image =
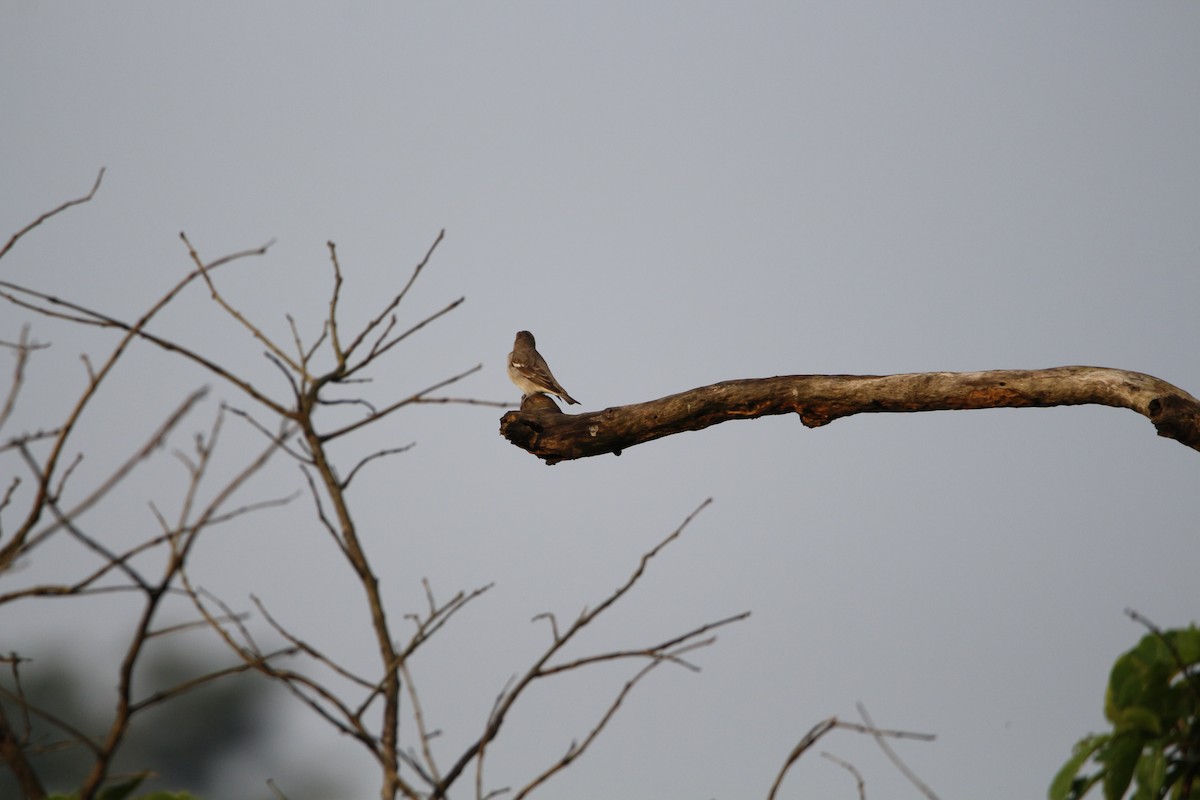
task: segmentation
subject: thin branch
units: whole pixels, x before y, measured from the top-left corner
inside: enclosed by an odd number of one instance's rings
[[[374,701],[384,693],[387,687],[388,676],[393,670],[400,669],[416,650],[422,644],[447,623],[453,616],[470,602],[491,589],[494,584],[490,584],[474,589],[469,594],[459,590],[446,604],[439,606],[435,603],[431,587],[427,579],[423,578],[422,583],[425,589],[429,606],[428,616],[423,619],[414,614],[408,614],[404,617],[415,622],[417,629],[405,647],[397,650],[393,661],[388,664],[380,681],[372,687],[372,691],[360,702],[356,715],[361,717]]]
[[[323,325],[321,332],[311,346],[306,350],[303,346],[300,334],[295,320],[291,314],[286,314],[285,317],[289,325],[302,369],[299,374],[305,377],[309,374],[307,370],[309,363],[327,336],[329,329],[328,324]],[[295,385],[290,373],[285,372],[290,380]],[[296,394],[300,394],[297,387]]]
[[[884,732],[876,728],[863,703],[859,702],[856,706],[859,713],[865,723],[873,729],[871,733],[879,747],[907,779],[929,800],[938,800],[937,795],[907,766],[887,743],[884,737]]]
[[[319,650],[293,634],[281,625],[267,610],[260,598],[252,594],[251,599],[269,625],[292,644],[295,650],[306,654],[344,678],[366,689],[374,689],[374,684],[353,673],[325,655]]]
[[[478,759],[481,766],[486,748],[498,733],[508,712],[527,688],[536,680],[546,675],[548,662],[586,626],[628,592],[642,576],[650,560],[681,535],[684,530],[695,517],[712,502],[710,497],[699,505],[675,530],[642,556],[632,575],[593,609],[582,612],[566,631],[551,644],[519,680],[515,681],[498,699],[487,721],[483,734],[461,754],[440,783],[434,787],[429,800],[444,798],[450,786],[472,760]]]
[[[514,403],[503,401],[493,401],[474,398],[434,397],[435,398],[423,397],[414,401],[416,404],[449,404],[472,405],[499,408],[511,408]]]
[[[308,485],[318,519],[334,541],[343,555],[347,555],[346,546],[333,523],[326,513],[318,488],[309,470],[302,466],[301,471]]]
[[[663,651],[718,628],[747,619],[752,613],[747,611],[713,622],[704,624],[685,633],[661,643],[645,648],[613,651],[579,658],[552,666],[545,667],[541,672],[542,677],[572,670],[595,663],[633,658],[660,658]],[[680,665],[694,672],[698,672],[700,668],[680,660]]]
[[[88,597],[111,594],[137,593],[141,595],[142,591],[139,587],[132,585],[120,585],[89,588],[83,585],[86,581],[81,581],[74,585],[64,585],[48,584],[29,587],[0,596],[0,605],[22,599],[40,597]]]
[[[344,367],[348,354],[343,352],[338,332],[337,313],[341,289],[343,281],[334,241],[328,241],[327,245],[334,274],[334,283],[330,301],[328,318],[322,336],[328,331],[335,358],[339,367]]]
[[[381,339],[371,350],[368,355],[356,365],[347,369],[343,375],[349,377],[361,370],[376,359],[413,334],[455,309],[465,301],[465,297],[460,297],[412,326],[407,330],[384,343]]]
[[[0,513],[10,504],[15,493],[21,483],[20,476],[14,476],[0,499]],[[0,526],[0,535],[2,535],[2,526]]]
[[[206,395],[208,390],[202,387],[188,395],[153,433],[146,442],[89,494],[65,512],[59,509],[57,499],[62,494],[62,485],[73,469],[73,465],[64,471],[56,491],[45,493],[42,499],[42,504],[56,512],[56,520],[30,536],[18,552],[14,549],[13,556],[27,552],[56,532],[80,517],[106,496],[140,464],[145,461],[162,445],[166,438]],[[81,536],[81,541],[90,541]]]
[[[560,642],[561,638],[558,627],[556,615],[550,612],[543,612],[534,616],[530,621],[536,621],[542,619],[546,619],[550,626],[554,643]]]
[[[91,189],[86,195],[67,201],[50,211],[44,213],[36,219],[15,233],[0,251],[0,258],[4,257],[13,247],[17,241],[49,219],[74,206],[86,203],[93,199],[99,188],[107,168],[101,167]]]
[[[133,701],[133,677],[135,669],[152,634],[153,624],[163,599],[176,579],[184,583],[185,590],[194,597],[194,593],[186,582],[185,564],[191,549],[211,520],[242,485],[261,469],[278,449],[273,441],[220,489],[193,521],[189,521],[195,496],[209,465],[223,417],[218,413],[208,442],[198,441],[198,457],[182,507],[180,522],[167,538],[173,550],[158,582],[145,592],[145,599],[118,671],[116,709],[98,756],[91,766],[79,792],[81,800],[92,800],[107,777],[116,752],[128,732],[134,714],[145,707]]]
[[[415,267],[407,283],[375,319],[369,322],[344,352],[343,363],[349,359],[364,340],[399,305],[415,282],[420,273],[428,263],[437,247],[441,242],[445,234],[444,228],[439,233],[421,261]]]
[[[323,444],[345,435],[364,426],[371,424],[401,408],[419,402],[427,394],[454,383],[482,369],[482,363],[463,372],[441,381],[425,389],[418,392],[356,422],[330,432],[319,435],[319,441]]]
[[[837,717],[830,717],[812,727],[790,752],[768,793],[767,800],[774,800],[787,773],[794,764],[804,753],[824,735],[837,726]]]
[[[29,444],[49,439],[53,439],[61,435],[61,428],[57,428],[49,430],[40,430],[13,437],[7,441],[0,445],[0,454],[10,450],[22,448]]]
[[[178,283],[155,303],[132,325],[121,323],[72,303],[0,280],[0,286],[35,297],[47,303],[71,308],[99,320],[98,324],[112,325],[126,331],[101,368],[93,373],[84,392],[70,412],[53,444],[46,462],[40,473],[35,497],[29,513],[8,544],[0,549],[0,569],[6,567],[22,550],[26,539],[37,523],[44,508],[51,481],[67,440],[82,414],[106,377],[126,350],[132,339],[139,336],[155,342],[166,348],[207,364],[217,372],[257,397],[257,393],[253,388],[186,349],[159,339],[145,332],[144,327],[195,277],[195,272]],[[209,267],[232,260],[242,254],[236,254],[219,260]],[[50,313],[43,309],[34,307],[38,311]],[[262,402],[270,404],[269,400],[261,398]]]
[[[206,620],[201,619],[188,622],[174,624],[161,628],[155,629],[148,634],[148,638],[154,638],[161,637],[196,629],[207,629],[209,624]],[[248,614],[238,614],[233,617],[223,618],[219,618],[219,621],[236,624],[243,623],[248,618]],[[182,594],[186,594],[186,589]]]
[[[284,377],[289,386],[292,391],[293,397],[298,399],[302,394],[302,390],[295,377],[285,364],[268,351],[262,354]],[[303,372],[299,373],[302,379],[306,378],[307,373]]]
[[[279,682],[294,696],[337,730],[362,742],[376,758],[380,758],[377,740],[366,731],[350,710],[329,690],[307,677],[293,671],[278,668],[265,659],[240,619],[221,599],[207,592],[203,592],[223,611],[221,616],[214,615],[203,602],[198,591],[193,587],[185,570],[181,570],[181,579],[194,606],[209,625],[232,651],[263,674]],[[247,645],[243,648],[220,622],[224,619],[231,620],[238,629]]]
[[[407,660],[423,642],[427,640],[448,622],[454,615],[468,604],[493,588],[494,584],[490,583],[466,593],[460,591],[443,606],[435,606],[431,588],[427,579],[423,577],[422,582],[426,590],[430,608],[428,616],[423,621],[411,615],[417,625],[417,629],[407,644],[397,655],[398,662]]]
[[[34,298],[45,304],[67,308],[84,316],[77,317],[61,314],[47,307],[22,301],[13,294],[0,293],[12,302],[43,315],[62,318],[81,324],[123,330],[127,333],[111,360],[121,353],[131,338],[136,336],[152,343],[164,350],[183,356],[237,387],[256,400],[282,416],[288,415],[286,409],[260,392],[250,383],[188,348],[143,330],[151,318],[200,275],[195,270],[183,278],[134,324],[127,323],[81,305],[5,281],[0,281],[0,287]],[[265,254],[270,243],[257,248],[237,252],[217,259],[206,266],[208,272],[239,259]],[[98,382],[111,363],[99,372],[93,382]]]
[[[859,796],[860,800],[866,800],[865,785],[864,779],[860,772],[850,763],[826,751],[822,751],[820,756],[829,760],[849,771],[856,781]]]
[[[305,374],[301,366],[294,361],[256,326],[247,319],[242,313],[232,306],[216,288],[208,269],[184,232],[180,232],[180,237],[187,249],[190,257],[208,288],[212,299],[224,310],[244,327],[272,353],[299,374]],[[272,239],[265,247],[269,247],[273,243]]]
[[[19,674],[19,663],[21,659],[14,653],[9,660],[18,699],[17,706],[22,715],[25,733],[20,737],[10,724],[0,703],[0,762],[8,764],[26,800],[42,800],[46,795],[44,787],[25,754],[24,747],[28,742],[31,728],[27,703],[21,686]]]
[[[57,502],[51,499],[48,505],[56,520],[59,527],[66,530],[70,535],[103,560],[102,566],[89,578],[77,585],[78,588],[85,588],[100,577],[115,569],[125,574],[133,586],[145,594],[153,591],[151,584],[136,570],[129,563],[133,556],[159,545],[170,541],[171,535],[167,534],[148,540],[121,555],[116,554],[102,543],[82,530],[77,524],[75,517],[61,509]]]
[[[267,439],[278,442],[278,447],[293,458],[302,463],[311,463],[311,459],[290,447],[286,442],[297,430],[292,426],[281,426],[280,430],[275,432],[270,431],[266,426],[259,422],[249,413],[244,410],[223,403],[220,410],[229,412],[242,419]]]
[[[908,738],[929,741],[935,739],[933,735],[903,731],[878,729],[870,723],[866,726],[853,723],[840,721],[835,717],[831,717],[813,726],[790,752],[768,793],[767,800],[774,800],[789,770],[812,745],[832,729],[839,728],[872,735],[884,747],[883,737],[898,738]],[[860,713],[864,712],[860,703]]]
[[[70,736],[73,742],[81,745],[91,752],[93,756],[98,758],[102,755],[100,748],[90,736],[54,714],[32,703],[22,695],[13,692],[0,685],[0,697],[6,698],[15,703],[19,703],[23,713],[27,713],[37,717],[60,729]]]
[[[353,479],[360,469],[370,462],[378,458],[399,454],[406,452],[414,447],[416,442],[408,443],[408,445],[380,450],[365,457],[358,462],[342,482],[342,486],[343,490],[347,489]]]
[[[419,696],[406,661],[402,660],[399,665],[402,681],[406,686],[412,708],[412,712],[427,771],[426,779],[429,784],[434,785],[442,780],[430,745],[432,737],[426,727],[423,710],[420,701]]]
[[[521,800],[554,775],[564,769],[584,753],[597,738],[615,715],[630,692],[648,674],[665,662],[684,663],[680,656],[695,649],[711,645],[716,639],[710,638],[702,641],[691,643],[669,653],[649,655],[650,661],[631,678],[627,681],[602,716],[580,743],[573,742],[563,756],[517,792],[513,800]]]
[[[24,381],[25,369],[29,356],[33,351],[46,348],[50,345],[29,342],[30,325],[24,324],[21,330],[18,342],[14,344],[0,341],[0,345],[14,350],[16,355],[11,383],[3,404],[0,408],[0,430],[4,426],[14,409],[16,401]]]
[[[253,660],[235,664],[183,681],[171,687],[156,692],[130,705],[130,714],[134,713],[164,702],[225,677],[250,671],[257,668],[257,664]],[[270,659],[290,655],[295,651],[291,648],[287,648],[259,656],[257,660],[265,662]]]

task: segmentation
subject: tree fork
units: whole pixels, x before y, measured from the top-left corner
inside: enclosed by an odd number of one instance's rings
[[[500,434],[517,446],[543,459],[548,464],[621,451],[631,446],[678,433],[698,430],[730,420],[796,413],[806,427],[818,427],[854,414],[1035,407],[1093,404],[1130,409],[1150,419],[1160,435],[1200,451],[1200,401],[1172,384],[1142,373],[1102,367],[1066,366],[1039,370],[998,370],[974,372],[937,372],[888,375],[799,375],[725,381],[646,402],[572,415],[564,414],[550,398],[539,393],[526,397],[519,411],[510,411],[501,418]]]

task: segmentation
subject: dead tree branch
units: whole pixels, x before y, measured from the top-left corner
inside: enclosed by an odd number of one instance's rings
[[[767,795],[767,800],[774,800],[788,772],[804,753],[825,735],[835,728],[839,728],[872,735],[891,757],[892,753],[883,742],[883,737],[932,741],[935,737],[930,734],[876,728],[869,724],[865,725],[842,721],[835,717],[830,717],[813,726],[792,749],[780,770]],[[910,780],[914,780],[919,787],[927,788],[898,761],[893,759]],[[860,713],[865,714],[865,709],[859,704]],[[860,784],[860,795],[862,791],[861,776],[858,776]],[[850,770],[857,775],[857,770]]]
[[[644,648],[610,651],[555,664],[551,662],[592,622],[626,595],[643,577],[650,561],[681,535],[692,520],[711,503],[711,497],[698,506],[673,532],[643,554],[631,575],[593,608],[586,609],[561,633],[552,614],[538,614],[534,619],[550,618],[553,632],[552,642],[523,675],[510,681],[498,696],[481,736],[462,753],[440,781],[432,785],[429,800],[445,798],[450,787],[471,762],[475,762],[477,797],[483,797],[483,767],[487,748],[497,737],[509,712],[530,686],[540,679],[577,670],[595,663],[634,658],[647,662],[628,681],[585,735],[582,743],[572,743],[565,754],[554,762],[517,793],[516,797],[523,797],[581,756],[611,720],[630,691],[650,672],[662,663],[672,663],[695,670],[682,656],[694,649],[712,644],[716,637],[699,638],[710,631],[746,619],[748,611],[699,626],[687,632]]]
[[[1083,366],[1068,366],[1037,370],[1000,370],[960,373],[942,372],[871,376],[839,375],[801,375],[726,381],[651,401],[573,415],[564,414],[546,395],[527,396],[520,410],[503,415],[499,432],[513,444],[545,460],[547,464],[611,453],[618,455],[625,449],[648,441],[733,420],[794,413],[811,429],[854,414],[1065,406],[1092,404],[1130,409],[1150,419],[1160,435],[1200,451],[1200,401],[1178,387],[1150,375],[1118,369]]]
[[[516,791],[516,798],[531,794],[589,750],[642,679],[664,663],[695,671],[690,654],[715,642],[714,631],[745,618],[748,612],[700,625],[657,641],[568,658],[566,648],[583,638],[584,629],[630,592],[656,556],[681,534],[708,501],[641,557],[629,577],[560,628],[550,614],[552,638],[503,689],[481,723],[482,731],[459,752],[437,753],[435,709],[423,701],[414,680],[417,651],[491,585],[437,602],[426,582],[427,611],[407,616],[416,626],[406,641],[397,638],[384,587],[389,572],[368,554],[371,540],[353,514],[347,487],[363,466],[411,448],[372,442],[344,474],[330,451],[407,406],[423,404],[497,405],[480,399],[436,395],[481,369],[473,366],[398,398],[344,397],[333,393],[371,381],[369,370],[401,352],[401,345],[458,307],[460,298],[406,322],[399,309],[443,238],[440,233],[400,289],[384,295],[379,309],[353,327],[339,317],[343,276],[335,245],[328,244],[333,277],[327,312],[309,337],[293,316],[286,316],[289,340],[273,338],[247,305],[223,293],[213,273],[226,264],[266,253],[268,245],[207,261],[183,234],[189,269],[137,318],[129,320],[35,289],[0,279],[0,299],[53,321],[114,331],[115,344],[95,365],[84,355],[87,384],[63,422],[49,432],[25,433],[0,444],[0,453],[22,460],[34,486],[20,494],[18,479],[0,481],[0,511],[11,510],[14,498],[30,501],[15,530],[0,539],[0,578],[15,562],[43,556],[36,546],[53,536],[99,560],[80,575],[0,592],[0,605],[49,597],[86,598],[101,592],[125,592],[138,598],[115,677],[116,701],[106,730],[90,737],[25,700],[17,681],[15,694],[0,684],[0,698],[15,697],[28,733],[30,714],[57,727],[88,749],[92,758],[76,796],[86,800],[108,795],[115,761],[135,718],[143,711],[231,675],[258,671],[281,685],[333,729],[358,741],[378,764],[382,800],[443,798],[473,765],[477,796],[483,796],[483,761],[513,707],[535,682],[602,664],[633,664],[626,681],[575,740]],[[216,525],[285,500],[234,503],[235,496],[279,452],[296,460],[314,501],[316,521],[330,537],[361,591],[359,612],[369,621],[376,658],[373,670],[349,669],[352,661],[295,632],[251,594],[269,636],[283,644],[260,647],[244,615],[198,584],[189,562],[200,538]],[[84,456],[71,448],[86,411],[135,341],[148,343],[198,368],[253,401],[253,413],[222,402],[211,429],[186,452],[172,451],[187,473],[174,520],[152,501],[149,508],[160,529],[135,544],[119,543],[109,531],[86,529],[80,517],[115,494],[128,476],[166,448],[205,394],[203,389],[188,395],[143,444],[88,491],[79,489],[75,470]],[[192,284],[205,287],[212,302],[262,349],[270,368],[285,375],[285,390],[268,392],[260,376],[235,374],[220,355],[206,355],[202,346],[152,333],[149,325]],[[199,626],[213,631],[236,658],[236,662],[167,686],[141,688],[140,679],[151,641]],[[230,478],[217,482],[216,452],[228,411],[265,438],[258,453]],[[44,792],[26,754],[36,751],[18,725],[0,716],[0,762],[29,773],[20,782],[31,797]],[[0,393],[0,425],[13,419],[29,354],[39,347],[23,331],[15,349],[17,362],[11,389]],[[180,623],[163,619],[167,602],[182,596],[196,613]],[[92,197],[93,192],[47,213],[14,235],[0,255],[45,220]],[[400,747],[401,710],[414,720],[417,746]]]
[[[99,171],[91,189],[88,193],[80,197],[64,202],[57,207],[43,214],[14,234],[0,251],[0,258],[4,257],[20,239],[47,220],[74,206],[86,203],[93,199],[99,188],[106,170],[103,166]]]

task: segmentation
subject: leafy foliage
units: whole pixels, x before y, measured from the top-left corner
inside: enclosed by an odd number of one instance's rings
[[[1121,800],[1137,778],[1132,800],[1188,800],[1200,781],[1200,631],[1193,624],[1185,629],[1150,632],[1131,650],[1119,657],[1112,668],[1105,698],[1105,716],[1114,725],[1111,732],[1089,736],[1077,743],[1072,755],[1056,775],[1048,794],[1050,800],[1080,800],[1098,783],[1102,784],[1105,800]],[[1096,770],[1087,774],[1090,765]]]
[[[140,773],[127,779],[104,788],[99,795],[99,800],[164,800],[200,800],[196,796],[186,792],[156,791],[136,797],[132,795],[151,773]],[[78,800],[78,794],[66,795],[55,794],[49,796],[46,800]]]

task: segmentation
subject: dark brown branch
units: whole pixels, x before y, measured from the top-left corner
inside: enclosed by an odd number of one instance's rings
[[[801,375],[727,381],[646,402],[575,415],[564,415],[548,396],[535,394],[526,398],[519,411],[510,411],[502,417],[500,431],[507,440],[550,463],[619,452],[629,447],[676,433],[699,430],[725,421],[795,413],[806,427],[818,427],[857,413],[910,412],[1096,404],[1133,410],[1151,420],[1160,435],[1200,451],[1200,401],[1178,387],[1146,374],[1102,367],[1069,366],[1038,370],[1001,370],[960,373],[943,372],[872,376],[836,375]]]
[[[23,740],[10,725],[0,705],[0,763],[4,763],[10,768],[24,797],[30,800],[43,800],[46,796],[46,792],[38,776],[26,757],[22,746]]]

